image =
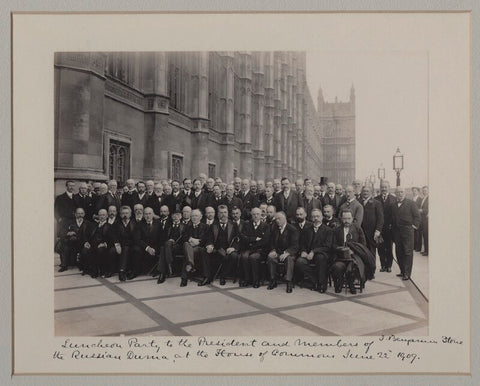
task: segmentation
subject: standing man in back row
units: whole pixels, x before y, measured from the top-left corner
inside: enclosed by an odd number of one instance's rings
[[[414,236],[414,231],[420,226],[420,215],[416,204],[411,200],[405,198],[405,189],[399,186],[396,189],[397,204],[393,206],[393,236],[395,244],[395,249],[397,260],[401,273],[397,275],[404,280],[409,280],[411,275],[413,260]]]

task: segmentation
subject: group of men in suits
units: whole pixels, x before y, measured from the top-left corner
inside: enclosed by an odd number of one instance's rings
[[[292,185],[287,177],[267,182],[236,178],[231,184],[202,176],[193,180],[186,178],[182,181],[163,181],[159,183],[128,180],[122,190],[117,189],[117,182],[113,180],[104,184],[82,182],[74,195],[75,181],[66,181],[66,192],[55,199],[55,207],[59,244],[57,248],[61,259],[60,272],[76,264],[86,275],[108,277],[117,272],[122,282],[142,274],[158,275],[157,283],[162,284],[172,273],[176,259],[181,259],[180,285],[185,286],[198,269],[201,273],[200,286],[208,285],[217,275],[222,286],[228,277],[240,277],[240,286],[258,288],[261,281],[261,265],[265,266],[269,279],[268,290],[276,288],[279,265],[283,267],[287,294],[292,292],[295,278],[307,278],[312,284],[312,288],[322,293],[326,291],[329,273],[334,278],[335,291],[340,291],[346,279],[351,292],[355,293],[350,265],[336,259],[336,249],[344,247],[351,241],[365,245],[375,257],[378,248],[382,272],[391,272],[394,242],[402,279],[408,280],[411,276],[415,229],[426,229],[425,248],[428,254],[428,190],[425,186],[420,211],[415,202],[405,198],[405,190],[398,186],[394,197],[387,181],[382,181],[379,195],[374,197],[370,186],[359,187],[353,184],[344,188],[333,183],[314,185],[310,179],[298,180]],[[215,262],[219,263],[219,269],[214,271]]]

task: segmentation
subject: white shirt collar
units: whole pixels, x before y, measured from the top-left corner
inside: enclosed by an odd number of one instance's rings
[[[280,228],[280,232],[282,235],[285,229],[287,224],[286,223],[283,225],[284,226]]]
[[[112,223],[116,220],[113,218],[112,220],[112,218],[108,218],[107,222],[110,224],[114,224]]]
[[[73,193],[71,193],[67,191],[66,192],[67,196],[71,199],[73,198]]]

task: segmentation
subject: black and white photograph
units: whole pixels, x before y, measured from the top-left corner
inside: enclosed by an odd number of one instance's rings
[[[471,372],[472,346],[473,225],[472,162],[470,63],[471,39],[467,12],[216,12],[118,13],[19,13],[12,16],[12,295],[12,373],[16,375],[74,375],[83,383],[83,375],[131,377],[156,374],[181,384],[212,375],[225,384],[231,376],[273,376],[287,384],[292,376],[318,377],[363,375],[464,374]]]
[[[428,335],[429,266],[428,237],[428,81],[428,56],[426,52],[236,51],[56,52],[54,56],[54,136],[55,236],[53,253],[55,336],[186,336],[190,335],[271,336]]]

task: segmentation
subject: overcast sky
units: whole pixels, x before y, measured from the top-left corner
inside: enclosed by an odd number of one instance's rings
[[[394,186],[396,177],[392,167],[392,158],[398,146],[404,155],[404,169],[401,174],[401,184],[406,186],[427,184],[428,151],[427,142],[428,116],[428,57],[427,52],[307,52],[307,82],[316,106],[319,86],[321,86],[325,100],[331,102],[336,98],[346,102],[349,98],[351,85],[354,84],[356,96],[356,176],[363,180],[373,172],[376,176],[381,163],[386,168],[386,177]]]

